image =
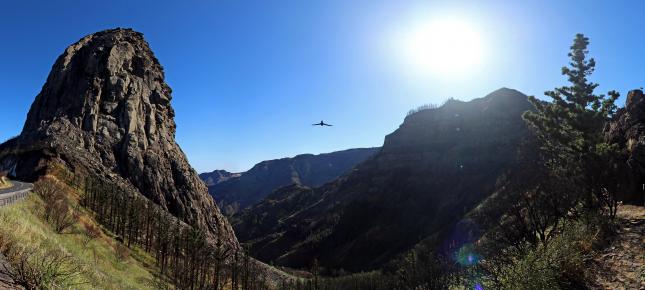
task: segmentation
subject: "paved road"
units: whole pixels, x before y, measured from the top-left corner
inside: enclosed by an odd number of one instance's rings
[[[30,183],[27,183],[16,181],[11,180],[10,182],[11,182],[13,186],[9,188],[1,189],[0,190],[0,195],[6,194],[10,193],[27,189],[28,190],[32,188],[34,186]]]
[[[13,186],[9,188],[0,189],[0,206],[7,205],[20,200],[27,196],[29,192],[33,187],[33,185],[29,183],[25,183],[16,181],[11,181]],[[11,269],[10,265],[6,262],[5,258],[0,252],[0,289],[15,289],[17,290],[24,289],[23,287],[16,285],[10,274],[11,273]]]
[[[4,189],[0,189],[0,206],[6,205],[15,202],[24,198],[27,194],[33,187],[32,183],[27,183],[16,181],[10,181],[13,185],[12,187]]]

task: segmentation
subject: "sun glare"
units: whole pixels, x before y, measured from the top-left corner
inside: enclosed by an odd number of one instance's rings
[[[403,33],[398,40],[399,52],[406,64],[413,69],[415,74],[430,75],[444,77],[451,77],[468,74],[480,68],[484,59],[485,50],[481,34],[473,25],[465,21],[454,19],[437,19],[419,24]]]

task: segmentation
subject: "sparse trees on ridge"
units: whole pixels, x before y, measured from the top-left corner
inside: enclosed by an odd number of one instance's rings
[[[101,178],[86,177],[82,183],[79,177],[64,171],[57,174],[70,185],[81,189],[80,204],[94,213],[96,221],[113,234],[119,243],[115,246],[115,254],[118,260],[123,261],[129,259],[131,247],[138,246],[155,257],[161,276],[170,281],[179,289],[224,289],[227,285],[246,290],[267,289],[266,280],[244,249],[231,249],[220,241],[209,242],[205,232],[197,227],[186,225],[151,201],[114,183]],[[58,191],[54,181],[47,186],[39,185],[35,190],[43,192],[43,196],[55,196]]]

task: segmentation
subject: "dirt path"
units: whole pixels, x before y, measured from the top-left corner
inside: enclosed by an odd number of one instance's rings
[[[620,207],[617,215],[619,224],[618,232],[609,245],[594,258],[594,264],[598,266],[594,289],[638,289],[645,290],[645,207],[626,205]]]

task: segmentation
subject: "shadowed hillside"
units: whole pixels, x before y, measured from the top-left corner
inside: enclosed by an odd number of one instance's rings
[[[239,239],[252,245],[251,252],[262,260],[295,267],[307,267],[315,257],[326,267],[347,269],[354,271],[378,267],[409,248],[428,235],[434,235],[437,244],[460,218],[495,190],[497,178],[515,162],[515,153],[527,130],[520,115],[531,108],[526,96],[517,91],[504,88],[478,99],[467,102],[452,100],[438,108],[422,110],[407,116],[400,128],[386,137],[381,151],[336,181],[315,189],[289,187],[277,191],[264,201],[235,217],[234,226]]]

